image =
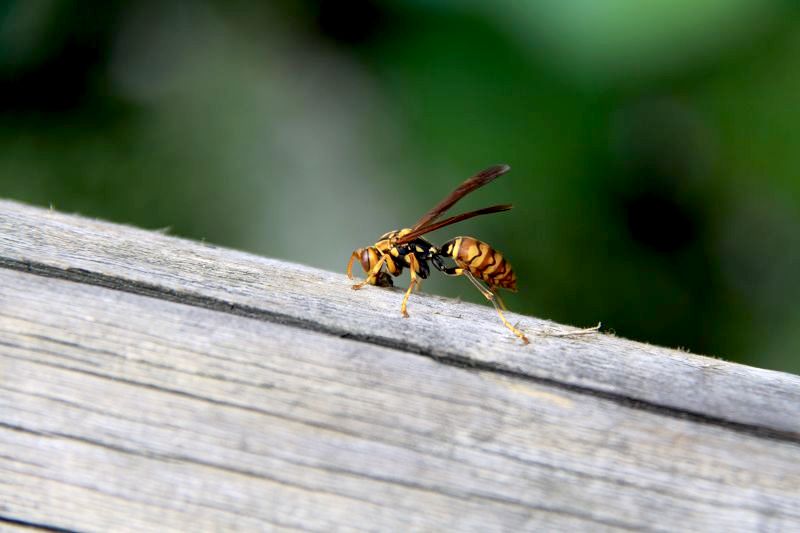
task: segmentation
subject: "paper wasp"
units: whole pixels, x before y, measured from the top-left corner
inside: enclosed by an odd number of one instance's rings
[[[516,276],[510,265],[501,254],[489,245],[474,238],[463,236],[454,238],[438,248],[421,237],[433,231],[476,216],[510,210],[512,206],[508,204],[496,205],[453,216],[440,221],[434,222],[465,195],[487,184],[510,170],[509,165],[494,165],[469,178],[429,211],[412,227],[385,233],[375,245],[356,249],[352,254],[347,266],[347,276],[352,279],[352,265],[357,259],[368,276],[365,280],[351,287],[358,290],[365,285],[392,286],[391,276],[399,276],[405,267],[409,268],[411,281],[402,301],[401,312],[404,317],[408,317],[407,304],[410,294],[430,273],[429,262],[438,270],[449,276],[464,276],[492,303],[504,325],[525,343],[529,342],[525,334],[507,321],[501,310],[506,309],[497,291],[499,287],[516,292]],[[451,259],[455,264],[454,268],[445,265],[445,259]]]

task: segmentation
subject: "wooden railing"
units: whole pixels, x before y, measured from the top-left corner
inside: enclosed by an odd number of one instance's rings
[[[491,308],[415,293],[409,320],[399,317],[400,290],[369,287],[355,293],[342,275],[132,228],[0,201],[0,481],[0,525],[83,531],[131,530],[268,530],[272,529],[400,531],[599,529],[800,531],[800,377],[620,339],[606,334],[557,336],[574,328],[509,313],[532,342],[525,346],[504,328]]]

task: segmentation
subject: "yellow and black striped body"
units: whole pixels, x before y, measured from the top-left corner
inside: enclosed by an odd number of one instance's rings
[[[441,253],[453,259],[457,265],[485,282],[492,288],[500,287],[516,292],[516,276],[510,265],[500,253],[488,244],[471,237],[461,236],[451,240],[441,246]]]

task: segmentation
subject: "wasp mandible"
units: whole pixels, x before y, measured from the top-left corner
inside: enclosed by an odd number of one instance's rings
[[[476,216],[506,211],[513,207],[509,204],[495,205],[461,214],[436,222],[439,217],[467,194],[487,184],[510,170],[508,165],[503,164],[490,167],[466,180],[427,213],[412,227],[385,233],[374,245],[357,249],[352,253],[347,266],[347,275],[351,280],[353,262],[358,259],[367,276],[365,280],[351,287],[358,290],[367,284],[383,286],[392,286],[391,276],[399,276],[406,266],[410,272],[410,283],[404,295],[401,306],[401,314],[408,318],[407,305],[410,294],[430,273],[429,262],[438,270],[449,276],[464,276],[492,303],[504,325],[525,343],[529,342],[524,333],[509,323],[502,312],[506,307],[496,290],[502,288],[516,292],[516,276],[510,265],[500,253],[487,244],[472,237],[463,236],[454,238],[438,248],[422,237],[422,235]],[[445,258],[451,259],[456,265],[451,268],[445,264]]]

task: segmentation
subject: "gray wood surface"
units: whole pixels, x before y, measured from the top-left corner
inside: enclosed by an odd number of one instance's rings
[[[371,288],[354,293],[343,276],[121,226],[0,202],[0,272],[0,527],[31,526],[86,531],[131,530],[333,530],[372,531],[617,530],[800,531],[800,381],[796,377],[600,335],[565,338],[544,335],[570,328],[515,314],[532,341],[523,347],[498,323],[492,309],[419,294],[413,298],[408,321],[398,317],[399,291]]]
[[[545,332],[570,329],[549,322],[510,313],[511,320],[527,332],[533,341],[526,347],[508,334],[490,307],[458,302],[430,295],[415,294],[409,305],[410,319],[399,319],[400,291],[370,287],[354,293],[346,276],[132,228],[0,201],[0,266],[89,283],[337,335],[453,362],[506,372],[652,406],[800,437],[800,377],[726,362],[715,359],[600,335],[594,337],[564,338],[541,336]],[[343,268],[351,250],[342,250]]]

